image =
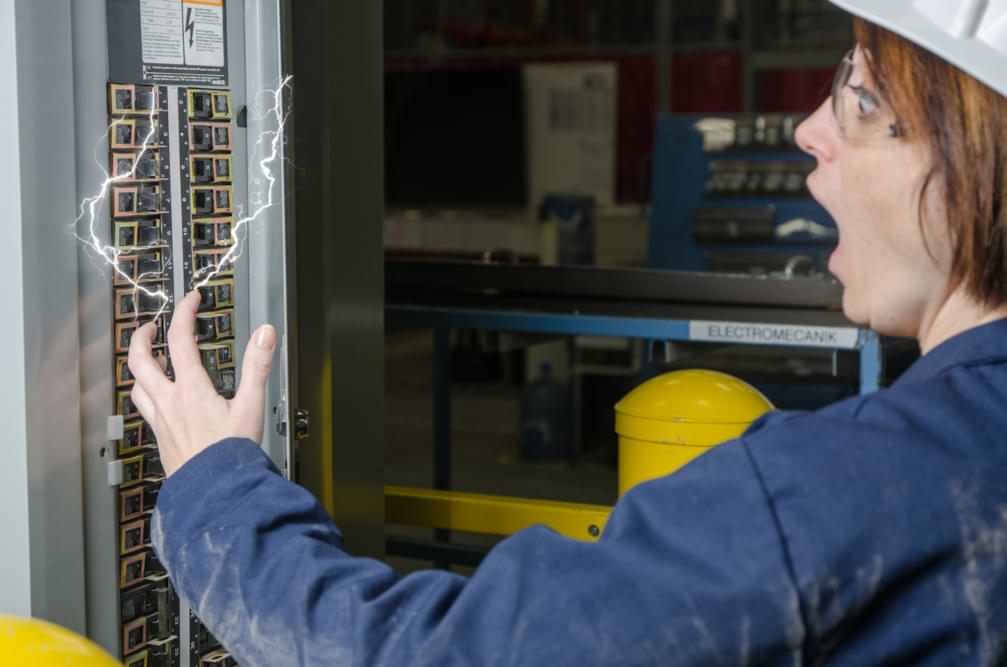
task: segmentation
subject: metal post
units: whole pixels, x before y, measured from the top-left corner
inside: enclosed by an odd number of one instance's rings
[[[344,532],[348,549],[357,555],[384,556],[384,466],[383,171],[383,3],[378,0],[299,0],[289,3],[294,83],[292,162],[296,170],[292,223],[296,228],[296,253],[291,262],[297,272],[296,316],[299,406],[307,410],[311,420],[310,435],[299,445],[300,481],[318,496]]]
[[[434,488],[438,490],[451,490],[451,473],[452,468],[451,453],[451,389],[450,385],[451,373],[450,342],[451,329],[443,327],[434,328],[433,382],[434,396],[434,432],[433,436],[434,454]],[[434,531],[434,539],[439,542],[450,542],[451,530],[438,529]],[[451,564],[447,561],[436,561],[435,566],[441,569],[448,569]]]
[[[577,336],[571,336],[567,338],[568,344],[568,354],[570,369],[570,379],[571,421],[572,447],[569,460],[572,465],[576,464],[579,455],[583,448],[582,422],[583,418],[583,375],[580,371],[577,342]]]
[[[861,395],[875,392],[881,388],[884,375],[884,365],[883,348],[880,337],[876,332],[868,331],[864,334],[864,342],[860,349],[860,391]]]
[[[451,489],[451,397],[450,378],[451,374],[450,351],[450,329],[439,327],[434,330],[434,360],[433,377],[434,399],[434,489],[447,490]]]

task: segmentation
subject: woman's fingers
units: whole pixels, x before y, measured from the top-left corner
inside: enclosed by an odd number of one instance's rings
[[[241,383],[236,396],[230,403],[218,394],[202,365],[196,338],[196,314],[201,300],[197,291],[178,302],[167,337],[174,382],[166,376],[168,360],[163,356],[155,358],[153,352],[155,326],[148,324],[133,333],[128,359],[135,381],[131,394],[134,404],[154,429],[166,475],[170,475],[202,450],[229,437],[261,438],[266,384],[270,374],[277,335],[273,326],[265,325],[256,330],[244,354]]]
[[[154,428],[156,422],[157,410],[155,405],[149,394],[140,382],[135,382],[131,391],[130,398],[146,421]]]
[[[137,383],[145,386],[149,394],[158,394],[169,389],[171,385],[160,364],[154,358],[152,349],[156,328],[153,323],[147,323],[134,332],[131,338],[128,355],[128,366]]]
[[[271,371],[273,353],[276,345],[276,330],[269,324],[260,327],[254,332],[244,354],[241,382],[236,395],[231,404],[231,411],[241,435],[257,440],[261,437],[261,433],[265,396],[265,386]]]
[[[200,300],[199,291],[195,290],[187,295],[177,303],[167,337],[169,349],[176,380],[182,383],[204,379],[209,383],[209,379],[203,367],[195,338],[196,314],[198,310]]]

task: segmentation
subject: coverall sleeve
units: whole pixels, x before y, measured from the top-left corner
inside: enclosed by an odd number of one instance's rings
[[[722,445],[673,476],[639,486],[620,501],[598,543],[578,542],[539,526],[517,533],[493,548],[471,579],[440,570],[400,576],[380,561],[347,555],[338,529],[309,492],[281,477],[263,452],[251,440],[233,439],[219,442],[190,461],[164,483],[152,521],[154,546],[182,597],[244,667],[278,667],[298,665],[680,665],[799,665],[805,628],[784,544],[759,474],[743,440]]]

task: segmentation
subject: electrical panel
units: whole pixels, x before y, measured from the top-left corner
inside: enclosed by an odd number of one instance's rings
[[[241,358],[253,327],[269,322],[276,327],[278,346],[265,390],[261,448],[282,472],[293,468],[288,430],[286,207],[283,119],[289,110],[283,48],[284,4],[279,0],[74,0],[70,2],[22,2],[16,11],[0,12],[0,33],[11,52],[1,68],[9,114],[0,126],[7,146],[21,146],[5,164],[12,233],[0,249],[14,326],[0,366],[9,371],[7,419],[13,425],[0,490],[7,513],[0,571],[0,612],[44,618],[91,639],[127,667],[187,667],[234,664],[234,658],[193,615],[174,587],[153,545],[153,517],[167,479],[154,432],[131,399],[135,383],[128,361],[129,346],[140,327],[154,322],[153,350],[170,378],[174,373],[166,338],[175,305],[185,292],[199,290],[198,353],[221,395],[231,396],[240,382]]]
[[[98,641],[116,653],[126,667],[228,667],[237,663],[178,596],[151,545],[150,521],[164,477],[154,433],[129,397],[134,382],[126,359],[132,334],[145,323],[156,322],[154,349],[171,377],[172,367],[166,336],[175,303],[192,289],[201,295],[196,327],[200,357],[219,394],[231,398],[238,385],[237,350],[244,344],[250,324],[247,266],[239,272],[239,219],[248,202],[245,141],[238,137],[236,100],[245,96],[228,87],[229,74],[242,80],[247,63],[228,57],[228,52],[243,53],[245,10],[252,10],[257,22],[269,16],[270,2],[239,3],[211,0],[191,5],[175,0],[137,3],[124,0],[107,0],[108,76],[114,80],[107,84],[108,170],[109,255],[114,261],[111,288],[111,357],[114,457],[108,477],[116,495],[111,511],[113,549],[94,550],[115,559],[117,604],[91,607],[118,617],[88,619]],[[103,598],[103,587],[90,593]],[[136,30],[122,29],[139,22]]]

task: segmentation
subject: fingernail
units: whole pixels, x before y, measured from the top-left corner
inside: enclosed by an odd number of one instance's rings
[[[256,332],[254,343],[259,349],[266,350],[272,350],[275,344],[276,338],[276,333],[274,328],[270,325],[264,325]]]

